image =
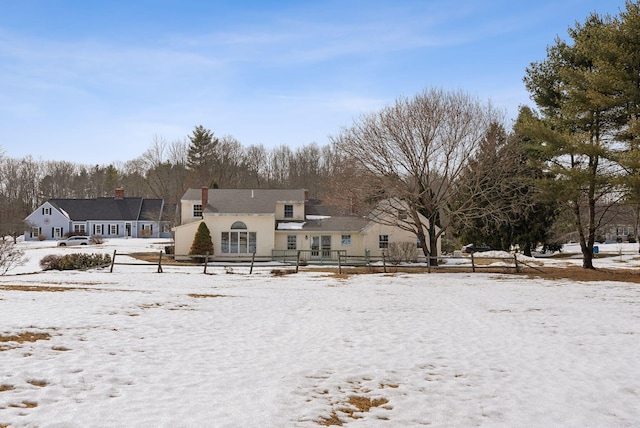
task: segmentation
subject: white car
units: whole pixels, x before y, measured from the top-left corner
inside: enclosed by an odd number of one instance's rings
[[[91,238],[88,236],[72,236],[58,242],[57,246],[65,246],[84,245],[88,245],[92,244]]]

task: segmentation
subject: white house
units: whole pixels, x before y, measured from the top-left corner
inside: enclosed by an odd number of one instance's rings
[[[357,216],[327,215],[324,207],[308,202],[306,190],[262,189],[205,189],[188,189],[181,199],[181,225],[173,228],[175,240],[175,254],[177,259],[186,259],[199,224],[204,221],[211,232],[214,249],[213,257],[217,260],[243,260],[255,255],[256,259],[265,260],[278,259],[286,256],[291,257],[301,250],[309,261],[335,259],[339,250],[343,255],[381,257],[392,243],[411,242],[417,245],[415,234],[393,225],[393,221],[383,221],[379,218]]]
[[[163,199],[150,199],[135,197],[125,197],[123,189],[117,188],[113,198],[77,199],[49,199],[25,218],[25,224],[29,225],[24,235],[26,240],[49,239],[60,239],[69,234],[96,235],[107,237],[170,237],[170,230],[168,222],[163,221],[164,203]]]

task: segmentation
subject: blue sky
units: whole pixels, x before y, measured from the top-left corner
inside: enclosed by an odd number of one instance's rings
[[[522,81],[527,65],[545,57],[546,49],[557,35],[567,40],[567,28],[583,21],[592,11],[617,15],[624,6],[624,0],[516,0],[328,1],[62,0],[0,0],[0,146],[7,156],[101,164],[131,160],[141,155],[156,137],[170,142],[185,139],[197,124],[212,130],[216,136],[232,135],[244,145],[258,144],[296,147],[314,142],[322,145],[360,115],[380,109],[398,97],[410,96],[430,87],[464,91],[505,110],[509,118],[515,118],[519,104],[531,104]]]

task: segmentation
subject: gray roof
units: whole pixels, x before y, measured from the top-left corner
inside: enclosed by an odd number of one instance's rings
[[[163,206],[163,199],[154,199],[132,198],[121,198],[123,199],[107,198],[85,199],[50,199],[48,202],[54,207],[67,213],[72,221],[100,220],[123,221],[158,220]]]
[[[204,210],[205,213],[249,214],[266,214],[275,213],[276,203],[281,202],[300,203],[304,203],[305,199],[305,189],[292,190],[286,189],[208,189],[208,203]],[[202,194],[202,189],[188,189],[183,196],[182,200],[188,200],[197,201],[201,200]]]

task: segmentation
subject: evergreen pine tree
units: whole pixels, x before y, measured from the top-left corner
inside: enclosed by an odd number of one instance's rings
[[[218,143],[218,139],[214,137],[213,132],[200,125],[194,128],[193,135],[189,136],[190,144],[188,148],[187,161],[188,168],[192,170],[200,170],[211,166],[215,157],[215,149]]]
[[[203,220],[199,225],[190,249],[189,255],[202,256],[207,254],[212,255],[213,253],[213,243],[211,238],[210,231],[205,222]],[[202,261],[205,258],[201,257],[194,257],[194,259]]]

